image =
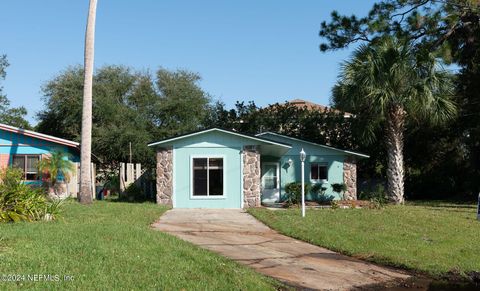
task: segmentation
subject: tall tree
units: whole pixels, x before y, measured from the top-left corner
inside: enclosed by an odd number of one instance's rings
[[[480,55],[480,0],[450,0],[446,1],[430,0],[377,0],[367,15],[343,15],[336,11],[331,12],[331,20],[322,22],[320,32],[323,42],[320,46],[321,52],[344,48],[356,43],[375,43],[378,39],[388,35],[409,40],[420,50],[432,52],[443,58],[446,63],[454,63],[461,68],[455,81],[457,89],[455,98],[459,109],[457,117],[446,125],[438,127],[410,127],[415,134],[405,136],[412,139],[407,156],[416,151],[415,156],[407,157],[407,166],[414,168],[409,170],[411,180],[420,187],[411,188],[409,194],[416,196],[431,191],[430,197],[434,197],[441,192],[445,195],[458,195],[476,197],[480,188],[480,181],[477,177],[480,173],[480,121],[480,96],[477,92],[480,78],[480,68],[478,60]],[[423,138],[428,136],[432,137],[425,140],[426,146],[418,150],[418,137]],[[460,169],[462,175],[454,175],[443,166]],[[430,147],[437,150],[426,155],[421,151]],[[441,185],[442,191],[438,191],[432,185]]]
[[[157,71],[156,77],[156,84],[158,91],[159,101],[156,108],[157,112],[155,116],[157,127],[157,135],[164,137],[184,133],[190,131],[199,129],[205,117],[210,98],[201,88],[198,84],[201,80],[200,74],[184,70],[170,71],[162,68]],[[194,110],[192,110],[192,105],[196,106]]]
[[[83,204],[90,204],[92,201],[92,186],[91,163],[92,126],[92,87],[93,75],[94,53],[94,40],[97,0],[90,0],[85,39],[84,64],[84,83],[82,115],[81,149],[80,182],[79,202]]]
[[[414,44],[430,50],[441,50],[447,58],[455,57],[456,52],[450,48],[450,42],[454,39],[454,35],[461,31],[478,24],[478,16],[480,8],[480,2],[476,0],[449,0],[445,1],[433,0],[379,0],[371,9],[367,16],[361,17],[354,15],[349,16],[340,14],[336,11],[331,12],[331,22],[323,21],[321,25],[320,36],[326,41],[319,46],[322,51],[344,48],[354,43],[361,42],[373,42],[387,35],[407,40]]]
[[[434,123],[440,123],[455,116],[456,108],[452,99],[453,89],[452,78],[440,65],[432,54],[419,52],[407,42],[398,40],[390,37],[381,38],[375,45],[362,45],[355,51],[351,60],[345,62],[342,66],[339,83],[335,86],[333,101],[351,112],[370,120],[366,124],[365,137],[373,137],[372,133],[379,126],[384,125],[388,158],[387,169],[388,193],[391,200],[396,203],[404,203],[404,162],[403,153],[405,122],[410,121],[428,121]]]
[[[99,166],[117,169],[118,163],[129,161],[129,144],[131,143],[134,162],[141,163],[146,167],[154,165],[154,154],[147,144],[152,141],[161,139],[171,135],[179,134],[196,129],[202,124],[208,103],[207,94],[199,87],[194,78],[186,79],[182,77],[166,78],[162,76],[164,84],[161,91],[156,85],[160,82],[158,74],[153,75],[147,72],[138,72],[124,66],[107,65],[96,68],[93,80],[93,105],[92,152],[103,162]],[[80,142],[81,127],[78,123],[82,113],[83,76],[84,72],[82,66],[74,66],[66,69],[44,84],[42,88],[44,105],[44,109],[38,113],[39,123],[36,130],[43,133],[50,134]],[[183,70],[184,74],[177,71],[168,71],[168,76],[197,75]],[[177,121],[182,126],[177,126]]]

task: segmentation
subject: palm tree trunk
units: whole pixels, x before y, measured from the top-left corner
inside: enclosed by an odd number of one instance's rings
[[[404,135],[404,128],[406,116],[406,113],[402,106],[393,106],[388,113],[388,116],[386,132],[386,138],[388,158],[387,178],[388,186],[388,196],[391,201],[397,204],[404,204],[404,164],[403,157]]]
[[[91,169],[91,146],[92,124],[92,90],[93,74],[94,52],[94,44],[95,24],[97,0],[90,0],[85,40],[84,65],[84,88],[83,97],[82,120],[81,145],[80,185],[79,201],[84,204],[88,204],[92,202]]]

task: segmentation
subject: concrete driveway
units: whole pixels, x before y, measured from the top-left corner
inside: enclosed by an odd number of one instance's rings
[[[169,233],[199,246],[220,254],[248,266],[265,275],[273,277],[291,286],[308,289],[327,290],[338,290],[367,289],[375,285],[407,279],[409,275],[393,269],[382,267],[333,252],[277,233],[242,210],[204,209],[173,209],[165,213],[158,221],[153,224],[154,228]]]

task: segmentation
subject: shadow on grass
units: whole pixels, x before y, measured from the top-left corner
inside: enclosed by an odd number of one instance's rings
[[[103,200],[103,201],[110,202],[132,203],[137,204],[146,203],[150,203],[154,204],[155,202],[156,201],[152,198],[144,197],[137,197],[133,199],[130,197],[120,197],[116,196],[118,197],[111,197],[104,199]]]
[[[412,200],[414,201],[409,201],[406,203],[410,206],[429,207],[447,208],[468,209],[475,209],[477,208],[476,201],[466,201],[460,200],[462,201],[442,200],[431,200],[427,201],[417,200]]]

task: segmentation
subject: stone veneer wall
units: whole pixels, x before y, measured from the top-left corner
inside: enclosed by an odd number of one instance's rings
[[[344,161],[343,168],[343,177],[344,183],[347,187],[347,190],[345,192],[345,199],[350,200],[356,200],[357,198],[357,184],[356,165],[356,161],[354,158],[350,157],[346,157]]]
[[[173,206],[172,198],[173,190],[173,148],[161,148],[157,150],[156,156],[157,158],[156,181],[156,187],[157,191],[156,200],[158,204]]]
[[[244,208],[255,207],[259,207],[261,204],[260,181],[261,180],[260,165],[260,154],[258,150],[255,146],[245,146],[243,152],[243,180]]]

